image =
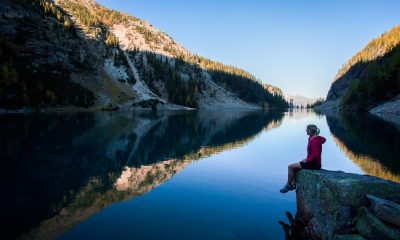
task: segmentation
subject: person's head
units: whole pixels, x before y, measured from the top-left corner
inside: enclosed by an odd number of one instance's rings
[[[319,135],[320,131],[320,130],[317,126],[313,124],[309,124],[308,126],[307,124],[306,132],[307,130],[307,135],[314,136],[315,136]]]

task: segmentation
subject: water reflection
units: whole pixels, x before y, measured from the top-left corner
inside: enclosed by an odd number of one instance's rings
[[[346,155],[350,159],[355,163],[367,174],[379,177],[385,179],[400,182],[400,162],[397,160],[400,159],[400,153],[399,149],[400,143],[400,131],[393,125],[369,114],[362,115],[358,114],[329,114],[326,115],[329,128],[337,145]]]
[[[0,115],[0,156],[2,160],[1,176],[1,210],[2,218],[1,228],[4,235],[26,239],[43,239],[55,238],[73,226],[114,202],[122,201],[147,192],[170,178],[193,160],[245,144],[262,131],[278,126],[282,118],[281,114],[257,112],[169,112],[145,113],[77,113],[20,115]]]
[[[281,226],[283,231],[285,234],[285,240],[294,240],[303,239],[305,238],[301,236],[301,231],[303,227],[304,226],[300,226],[299,223],[297,223],[296,224],[295,219],[293,216],[290,212],[286,211],[285,214],[287,218],[288,223],[282,220],[278,222]]]

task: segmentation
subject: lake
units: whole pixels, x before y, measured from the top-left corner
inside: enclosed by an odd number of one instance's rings
[[[287,175],[287,164],[305,159],[307,142],[306,125],[311,123],[316,124],[327,141],[323,146],[322,164],[324,169],[372,175],[400,183],[400,128],[370,115],[345,115],[337,114],[321,115],[304,109],[281,113],[254,111],[118,112],[17,114],[0,115],[1,197],[1,231],[4,239],[241,239],[285,239],[285,234],[278,221],[288,222],[285,212],[296,213],[295,191],[283,195],[278,191],[285,183]]]

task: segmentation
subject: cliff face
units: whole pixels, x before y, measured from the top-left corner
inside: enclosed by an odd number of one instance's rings
[[[296,222],[304,227],[301,233],[302,237],[308,239],[339,239],[345,235],[361,235],[365,238],[370,239],[398,239],[400,235],[388,236],[384,233],[374,232],[372,236],[365,232],[365,226],[375,231],[375,221],[384,232],[399,233],[399,226],[395,226],[376,220],[371,214],[370,220],[365,220],[364,215],[370,215],[370,210],[366,208],[370,204],[367,195],[373,195],[390,201],[394,203],[400,203],[400,184],[365,175],[350,174],[348,173],[322,170],[318,171],[302,170],[296,174],[297,191],[296,189],[297,207]]]
[[[162,108],[175,109],[196,108],[206,109],[213,108],[258,108],[267,102],[271,106],[285,105],[279,89],[270,85],[266,88],[252,75],[243,70],[220,63],[192,54],[166,34],[141,19],[108,9],[90,0],[19,0],[15,1],[3,0],[0,9],[0,83],[0,108],[11,109],[25,107],[37,108],[66,106],[118,108]]]

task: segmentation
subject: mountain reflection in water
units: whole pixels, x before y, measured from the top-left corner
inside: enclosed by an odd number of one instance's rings
[[[73,226],[114,202],[126,200],[149,191],[170,178],[193,160],[245,144],[264,129],[267,130],[280,125],[282,114],[234,111],[228,112],[198,112],[122,113],[124,112],[77,113],[17,115],[0,115],[0,133],[2,166],[1,171],[1,195],[2,231],[4,235],[26,239],[54,239]]]
[[[397,182],[400,182],[400,152],[399,148],[400,144],[400,133],[398,128],[391,124],[369,114],[327,114],[327,123],[335,141],[338,146],[346,155],[346,156],[362,169],[366,174]]]
[[[204,239],[217,237],[221,239],[242,239],[285,238],[279,222],[287,209],[295,214],[295,193],[281,195],[279,190],[286,178],[288,164],[303,158],[306,152],[307,137],[304,130],[307,124],[314,123],[320,127],[322,135],[328,138],[323,151],[323,167],[329,170],[342,170],[346,172],[364,173],[398,182],[400,178],[400,133],[398,128],[370,115],[318,115],[309,111],[291,111],[283,114],[254,111],[203,112],[199,111],[181,112],[167,111],[163,112],[118,112],[23,114],[0,115],[0,156],[2,160],[0,190],[1,232],[10,239],[44,239],[109,238],[116,231],[122,231],[118,237],[149,239],[156,237],[166,239]],[[160,231],[149,234],[155,227]]]

